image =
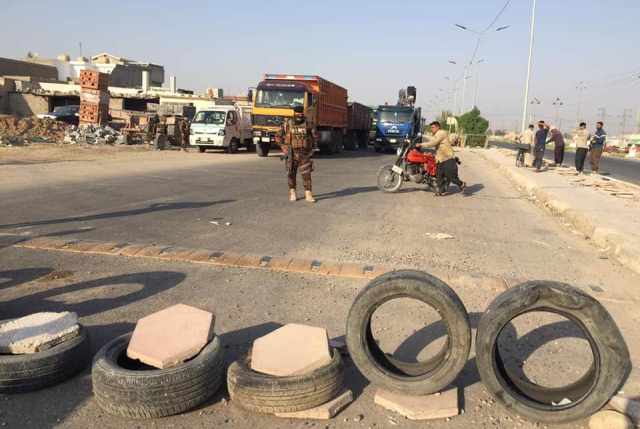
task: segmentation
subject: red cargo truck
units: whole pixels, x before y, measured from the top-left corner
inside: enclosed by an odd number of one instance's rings
[[[347,134],[345,139],[344,146],[346,149],[353,150],[358,148],[363,149],[367,149],[368,144],[369,132],[371,124],[371,110],[368,106],[355,102],[350,102],[348,105],[348,117]]]
[[[322,152],[331,153],[340,151],[344,144],[344,137],[347,131],[347,90],[318,76],[298,75],[267,74],[259,84],[253,102],[252,122],[253,138],[259,156],[267,156],[270,149],[277,146],[276,136],[285,117],[293,117],[294,107],[303,106],[308,123],[317,131],[317,146]]]

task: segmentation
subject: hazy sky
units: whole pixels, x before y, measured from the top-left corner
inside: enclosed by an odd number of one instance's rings
[[[320,2],[240,1],[88,1],[0,0],[3,22],[0,28],[0,56],[22,58],[30,50],[49,57],[65,52],[78,57],[80,40],[85,56],[105,52],[164,65],[167,77],[176,74],[179,87],[201,91],[208,87],[223,87],[226,94],[244,93],[247,87],[255,86],[265,72],[318,74],[347,88],[351,99],[368,104],[395,102],[399,88],[414,84],[418,89],[418,103],[426,107],[428,119],[434,117],[436,108],[449,107],[445,101],[453,85],[444,76],[462,77],[462,64],[470,59],[476,40],[474,34],[454,28],[455,22],[479,30],[486,29],[507,0],[392,1],[326,0]],[[538,0],[537,27],[531,95],[543,103],[535,107],[535,116],[555,122],[554,98],[559,97],[563,103],[560,114],[565,129],[577,122],[578,84],[584,80],[583,111],[587,120],[594,121],[600,108],[605,107],[610,131],[618,130],[624,108],[633,109],[627,128],[637,128],[640,103],[640,0]],[[521,114],[527,55],[531,0],[512,0],[495,26],[511,25],[506,31],[488,31],[476,57],[485,60],[480,69],[479,106],[494,128],[514,127]],[[474,102],[476,75],[467,81],[466,106]],[[458,62],[457,66],[449,63],[450,58]],[[440,94],[441,102],[432,102]]]

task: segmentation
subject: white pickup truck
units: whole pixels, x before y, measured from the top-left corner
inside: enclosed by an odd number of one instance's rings
[[[234,153],[241,147],[246,147],[248,151],[255,151],[255,146],[252,139],[251,116],[251,106],[231,105],[218,105],[198,110],[190,124],[190,144],[199,147],[200,152],[204,153],[208,149],[223,149],[230,153]]]

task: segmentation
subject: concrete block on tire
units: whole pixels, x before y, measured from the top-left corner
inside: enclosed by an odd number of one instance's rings
[[[373,384],[390,391],[402,394],[425,395],[441,391],[449,386],[457,376],[467,362],[471,345],[471,332],[467,310],[455,292],[441,280],[427,273],[411,270],[402,270],[384,274],[374,279],[357,296],[350,310],[347,320],[346,337],[349,353],[354,363],[361,373]],[[448,332],[448,340],[440,351],[432,358],[426,361],[414,363],[400,361],[382,351],[376,341],[371,330],[371,319],[376,309],[385,302],[400,298],[410,298],[418,300],[432,307],[440,314]]]
[[[330,354],[328,337],[326,329],[298,324],[288,324],[254,341],[251,359],[251,370],[261,373],[280,377],[303,374],[314,370],[330,363],[332,358]]]
[[[168,369],[157,369],[138,365],[126,357],[126,350],[132,334],[125,334],[106,344],[95,356],[92,369],[92,379],[94,396],[100,407],[110,414],[131,418],[155,418],[178,414],[194,408],[211,398],[219,389],[224,379],[224,367],[222,346],[218,337],[214,337],[195,357],[184,363]]]
[[[374,402],[382,407],[395,412],[411,420],[423,420],[442,419],[457,416],[459,413],[458,398],[458,391],[456,387],[443,392],[429,395],[418,396],[416,395],[404,395],[378,389],[375,395]]]
[[[232,363],[228,370],[227,377],[227,386],[231,399],[242,408],[250,411],[269,414],[295,412],[310,409],[328,402],[337,397],[343,389],[344,373],[344,367],[340,353],[336,350],[332,350],[332,358],[330,363],[313,371],[304,374],[284,377],[278,377],[259,373],[250,369],[250,358],[245,358]]]
[[[77,314],[72,312],[39,312],[0,324],[0,354],[23,354],[34,353],[48,349],[78,335],[79,329]]]
[[[37,390],[60,383],[68,379],[86,367],[91,362],[91,353],[89,339],[86,329],[80,324],[78,335],[64,342],[46,350],[32,354],[18,355],[0,355],[0,393],[23,393]]]
[[[486,390],[501,404],[511,411],[533,421],[554,424],[565,423],[585,418],[600,410],[620,388],[631,369],[630,357],[626,343],[612,317],[598,301],[582,291],[567,284],[550,281],[530,281],[511,288],[496,297],[481,317],[476,335],[476,356],[479,373]],[[564,317],[573,322],[582,330],[592,349],[593,359],[591,368],[577,381],[568,386],[546,388],[511,373],[505,365],[497,343],[500,332],[515,318],[526,313],[535,311],[548,312]]]
[[[198,354],[202,349],[212,338],[215,318],[212,313],[182,304],[178,304],[142,318],[138,321],[127,349],[127,356],[132,359],[137,359],[146,364],[162,369],[177,365]]]

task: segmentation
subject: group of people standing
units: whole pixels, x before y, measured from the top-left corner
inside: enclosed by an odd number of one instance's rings
[[[544,156],[547,144],[553,142],[554,144],[554,165],[563,166],[565,147],[565,141],[562,132],[556,127],[551,127],[542,120],[538,122],[538,130],[534,132],[534,124],[529,125],[522,138],[522,142],[530,145],[533,159],[532,165],[539,173],[542,169]],[[574,139],[576,144],[575,165],[576,171],[582,175],[587,154],[590,153],[591,172],[599,175],[599,168],[600,160],[606,144],[606,133],[603,127],[603,122],[599,121],[596,125],[596,132],[592,135],[587,129],[587,125],[584,121],[580,123]]]

